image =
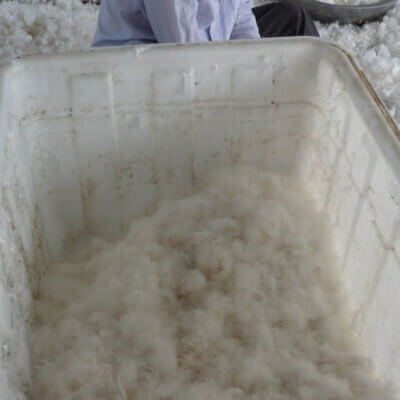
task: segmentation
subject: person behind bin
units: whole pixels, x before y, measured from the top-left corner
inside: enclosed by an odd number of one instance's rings
[[[297,36],[319,36],[314,22],[302,6],[294,3],[280,3],[266,4],[252,9],[252,0],[102,0],[99,13],[98,24],[93,43],[94,47],[144,43],[179,43],[213,41],[241,39],[256,39],[262,37]]]

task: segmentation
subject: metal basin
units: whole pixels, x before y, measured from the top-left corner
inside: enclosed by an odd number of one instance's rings
[[[372,4],[360,5],[342,5],[330,4],[314,0],[284,0],[302,4],[315,20],[325,23],[329,23],[337,21],[341,24],[351,24],[360,25],[369,22],[376,21],[382,18],[389,10],[395,6],[397,0],[386,0]]]

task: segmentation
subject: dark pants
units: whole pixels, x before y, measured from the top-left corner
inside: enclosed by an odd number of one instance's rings
[[[319,36],[318,31],[311,17],[305,9],[301,5],[287,2],[289,3],[279,3],[267,4],[253,8],[253,12],[256,18],[261,37],[302,36]]]

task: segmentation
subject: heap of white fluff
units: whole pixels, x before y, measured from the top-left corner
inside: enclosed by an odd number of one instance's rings
[[[216,173],[192,195],[179,200],[162,202],[153,215],[136,219],[122,240],[112,243],[95,238],[81,244],[68,260],[49,267],[42,280],[40,296],[36,303],[36,320],[32,338],[33,376],[33,400],[71,399],[190,400],[293,400],[364,400],[391,399],[389,392],[374,377],[370,363],[363,355],[363,348],[352,335],[338,270],[325,217],[314,212],[312,203],[295,181],[286,177],[267,174],[249,168],[241,167]]]
[[[400,28],[400,2],[397,2],[395,8],[388,13],[381,22],[377,22],[366,24],[362,27],[354,26],[343,26],[336,24],[318,26],[322,38],[336,42],[352,53],[358,60],[365,69],[369,78],[391,113],[396,119],[399,124],[400,120]]]
[[[21,0],[10,2],[6,1],[0,2],[0,65],[4,64],[17,57],[39,53],[50,53],[89,48],[93,37],[97,22],[97,8],[90,4],[84,5],[78,0],[52,0],[51,2],[35,0]]]

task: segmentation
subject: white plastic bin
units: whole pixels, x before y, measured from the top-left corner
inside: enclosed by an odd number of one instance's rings
[[[383,375],[400,383],[400,164],[399,131],[356,63],[337,46],[312,38],[251,41],[183,46],[144,46],[110,49],[56,56],[32,57],[17,61],[0,71],[0,179],[1,185],[0,232],[0,399],[24,398],[21,390],[28,382],[29,366],[25,335],[29,328],[30,294],[38,292],[43,268],[51,261],[62,256],[67,239],[82,231],[103,235],[113,235],[119,232],[134,214],[163,197],[176,195],[189,187],[205,172],[220,165],[244,161],[271,170],[297,173],[313,194],[319,207],[327,210],[337,230],[338,250],[354,310],[354,328],[365,340]]]

